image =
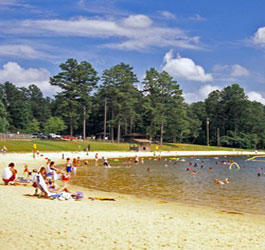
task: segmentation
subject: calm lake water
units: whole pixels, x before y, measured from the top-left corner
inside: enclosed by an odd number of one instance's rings
[[[246,161],[247,157],[234,157],[204,158],[182,158],[186,161],[178,161],[170,159],[163,159],[159,161],[152,159],[145,159],[143,163],[136,164],[132,163],[132,168],[127,168],[127,160],[114,161],[110,160],[109,162],[112,168],[108,169],[102,168],[100,161],[98,168],[93,164],[87,167],[83,166],[78,168],[76,174],[72,177],[71,184],[82,186],[88,188],[121,193],[132,194],[139,197],[152,198],[165,201],[176,201],[191,204],[209,206],[228,211],[247,212],[261,214],[265,214],[265,162],[258,162]],[[229,164],[225,165],[220,162],[235,160],[240,166],[240,171],[235,168],[229,171]],[[217,185],[213,183],[215,179],[223,180],[228,177],[231,183],[223,185]],[[196,171],[197,175],[193,175],[192,171]],[[261,173],[261,177],[257,177],[257,173]],[[185,170],[190,167],[190,171]],[[146,171],[149,167],[150,171]],[[208,170],[212,167],[212,171]]]

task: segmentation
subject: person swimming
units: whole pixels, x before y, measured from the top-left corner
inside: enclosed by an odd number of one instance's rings
[[[224,182],[220,180],[216,179],[215,179],[214,183],[218,185],[224,185]]]

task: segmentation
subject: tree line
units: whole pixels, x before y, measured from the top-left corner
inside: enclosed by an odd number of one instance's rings
[[[50,78],[50,84],[59,87],[60,91],[52,97],[44,97],[40,89],[35,85],[20,88],[8,81],[0,84],[0,132],[15,132],[34,133],[38,132],[70,134],[70,135],[95,136],[100,133],[108,135],[110,140],[120,142],[123,135],[134,133],[146,134],[152,141],[205,144],[226,146],[244,148],[265,148],[265,107],[261,103],[249,100],[241,87],[237,84],[233,84],[220,91],[212,91],[204,101],[188,104],[184,102],[183,95],[178,83],[166,71],[158,72],[155,68],[148,69],[141,84],[141,88],[137,87],[139,81],[131,66],[125,63],[121,63],[103,71],[101,78],[91,64],[85,61],[79,62],[74,59],[69,59],[60,65],[61,72]]]

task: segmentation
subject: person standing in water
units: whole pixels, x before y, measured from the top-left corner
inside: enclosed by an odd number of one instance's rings
[[[103,166],[106,168],[110,168],[110,166],[108,162],[108,159],[106,157],[102,157],[103,162]]]
[[[72,165],[70,159],[71,158],[67,158],[66,168],[66,172],[69,173],[72,171]]]
[[[98,153],[96,153],[95,156],[95,165],[98,166]]]

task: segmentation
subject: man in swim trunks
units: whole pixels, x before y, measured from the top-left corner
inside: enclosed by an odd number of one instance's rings
[[[6,186],[7,185],[9,184],[7,183],[14,181],[16,177],[17,170],[13,167],[16,165],[12,162],[8,165],[9,166],[5,168],[3,172],[2,178]]]

